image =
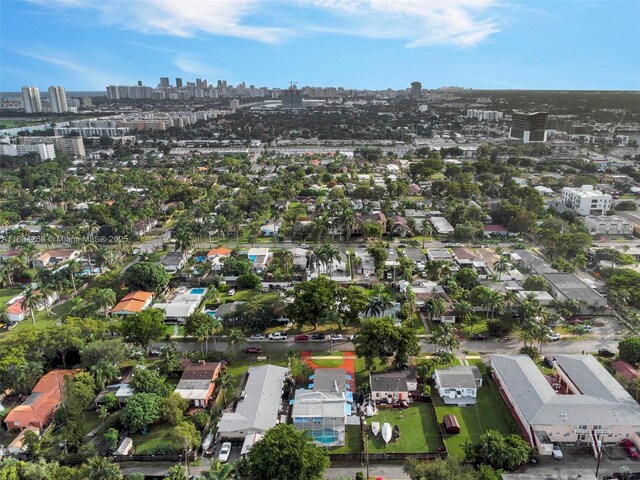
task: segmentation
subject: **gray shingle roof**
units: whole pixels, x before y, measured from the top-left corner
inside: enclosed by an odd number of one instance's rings
[[[235,412],[231,413],[224,413],[218,425],[218,430],[220,434],[251,430],[265,431],[276,425],[281,402],[283,381],[288,373],[287,368],[271,365],[263,365],[249,368],[247,381],[244,390],[244,398],[238,402]]]
[[[481,376],[478,368],[474,366],[458,366],[447,369],[436,369],[434,373],[437,379],[437,383],[443,388],[476,388],[477,386],[476,380],[482,377]]]
[[[407,376],[408,375],[406,371],[402,371],[398,372],[378,373],[370,374],[370,386],[372,392],[388,392],[397,391],[404,392],[408,391]]]
[[[597,361],[594,357],[587,355],[556,355],[557,365],[571,380],[582,394],[572,395],[557,394],[530,358],[525,355],[492,355],[491,360],[493,368],[502,379],[505,387],[529,424],[534,425],[552,425],[556,424],[579,425],[600,425],[607,426],[620,425],[640,427],[640,406]]]
[[[336,382],[339,391],[343,392],[348,389],[346,378],[346,369],[322,368],[314,370],[314,377],[313,382],[315,391],[328,392],[336,392]]]

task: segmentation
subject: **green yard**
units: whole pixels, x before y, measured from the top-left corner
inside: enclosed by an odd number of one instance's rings
[[[312,362],[320,367],[327,368],[335,368],[340,367],[343,363],[343,359],[341,355],[339,358],[311,358]]]
[[[360,453],[362,450],[362,442],[360,430],[360,425],[347,425],[345,433],[345,445],[343,446],[331,448],[328,449],[329,453],[333,454],[337,454]]]
[[[428,404],[422,403],[413,403],[408,409],[379,409],[378,415],[367,419],[367,432],[369,453],[413,453],[436,452],[442,446],[435,419]],[[391,440],[386,446],[381,433],[374,437],[370,426],[373,421],[379,422],[381,427],[384,423],[388,423],[393,427],[398,424],[400,430],[400,438]]]
[[[59,321],[61,317],[65,316],[72,306],[70,301],[51,309],[51,315],[48,317],[45,309],[35,314],[35,329],[42,329],[54,325]],[[10,331],[1,333],[0,338],[4,338],[12,336],[33,328],[33,324],[30,315],[28,315],[12,329]]]
[[[159,424],[151,428],[151,429],[148,433],[144,435],[140,433],[130,435],[134,443],[135,453],[138,454],[151,454],[160,449],[168,449],[172,448],[171,433],[174,427],[167,424]]]
[[[10,300],[21,293],[24,290],[20,288],[3,288],[1,289],[0,290],[0,306],[6,304],[6,302]]]
[[[498,392],[492,380],[488,376],[483,376],[483,385],[478,391],[477,404],[464,407],[445,405],[435,389],[432,390],[434,403],[438,419],[438,423],[441,424],[445,415],[450,414],[455,415],[460,425],[461,430],[459,434],[449,435],[445,434],[445,441],[449,455],[459,459],[464,457],[463,445],[468,440],[472,442],[477,441],[480,435],[489,430],[497,430],[504,434],[518,433],[515,423]]]

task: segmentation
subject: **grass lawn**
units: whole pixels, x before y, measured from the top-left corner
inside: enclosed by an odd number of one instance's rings
[[[464,458],[463,444],[468,440],[474,443],[486,430],[496,430],[504,434],[518,433],[515,423],[491,379],[485,376],[483,380],[483,385],[478,391],[477,404],[464,407],[445,405],[435,389],[432,390],[434,403],[437,415],[438,423],[441,424],[445,415],[452,414],[456,416],[461,428],[461,433],[452,435],[444,435],[449,456],[460,459]]]
[[[165,256],[167,252],[163,250],[162,250],[157,251],[152,253],[148,256],[149,262],[159,262],[160,259]]]
[[[320,367],[329,368],[336,368],[342,365],[343,361],[342,357],[338,358],[326,359],[315,359],[312,357],[311,359],[314,363]]]
[[[414,330],[416,334],[421,335],[427,334],[425,326],[421,319],[419,314],[417,312],[411,320],[406,323]]]
[[[67,302],[59,306],[51,309],[51,314],[48,318],[45,310],[35,313],[35,328],[40,329],[55,325],[71,308],[71,302]],[[5,338],[33,328],[33,324],[30,315],[27,315],[24,320],[18,323],[12,330],[0,334],[0,338]]]
[[[24,290],[20,288],[4,288],[0,289],[0,305],[2,305],[7,304],[5,303],[21,293]]]
[[[345,438],[345,446],[335,447],[327,449],[331,454],[337,454],[358,453],[362,451],[362,445],[361,434],[359,425],[346,425]]]
[[[427,404],[421,403],[415,403],[406,409],[380,409],[375,417],[367,419],[368,448],[370,453],[411,453],[436,452],[441,445],[436,422]],[[383,439],[381,433],[374,437],[371,431],[370,425],[372,421],[380,422],[381,427],[386,422],[393,426],[398,425],[400,429],[400,438],[391,440],[386,446]]]
[[[227,372],[235,377],[238,382],[248,369],[252,366],[257,366],[265,364],[271,364],[281,366],[287,366],[288,361],[286,356],[286,352],[267,352],[262,355],[257,355],[253,354],[249,355],[242,353],[232,360],[230,365],[227,368]],[[266,358],[263,360],[257,360],[257,358]]]
[[[474,324],[472,329],[469,325],[464,325],[462,330],[465,336],[469,337],[473,334],[487,334],[487,318],[479,318]]]
[[[172,444],[171,437],[171,433],[174,427],[167,424],[159,424],[155,426],[145,435],[138,433],[130,435],[134,444],[136,454],[151,454],[159,447],[170,447]]]

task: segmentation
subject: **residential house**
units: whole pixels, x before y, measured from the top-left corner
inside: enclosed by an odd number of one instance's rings
[[[530,291],[520,290],[516,292],[517,299],[521,304],[531,296],[537,300],[540,305],[545,306],[550,306],[553,302],[555,298],[545,291]]]
[[[411,392],[417,391],[417,380],[414,372],[410,370],[404,370],[395,372],[379,373],[370,372],[369,379],[372,399],[377,402],[390,403],[396,400],[408,400]]]
[[[17,323],[25,319],[30,313],[25,301],[26,298],[24,293],[21,294],[9,300],[6,304],[7,308],[6,315],[9,322]],[[51,294],[47,295],[45,299],[38,301],[36,308],[37,311],[41,311],[46,308],[49,307],[59,300],[59,295],[55,291]]]
[[[182,269],[186,262],[186,256],[185,252],[177,251],[173,252],[169,252],[160,260],[160,264],[164,267],[165,271],[171,273],[175,273]]]
[[[78,250],[72,249],[57,249],[43,252],[33,260],[33,264],[34,268],[44,268],[56,266],[77,258],[82,253]]]
[[[408,225],[407,219],[405,217],[397,215],[393,215],[389,217],[389,221],[387,224],[389,229],[389,233],[393,236],[397,236],[402,237],[411,236],[412,234],[411,228]]]
[[[62,388],[66,376],[73,375],[80,370],[53,370],[45,375],[37,382],[28,398],[20,405],[11,410],[4,420],[8,430],[21,430],[30,426],[42,429],[50,422],[61,403],[62,395]]]
[[[377,224],[381,226],[383,232],[387,232],[387,219],[383,212],[376,212],[369,215],[365,215],[360,213],[356,213],[355,223],[353,227],[352,234],[363,234],[362,226],[366,223],[373,223]]]
[[[170,322],[184,323],[189,315],[197,311],[206,295],[207,288],[193,288],[182,287],[168,295],[164,303],[156,303],[153,308],[159,308],[165,312],[165,321]]]
[[[133,228],[133,232],[136,236],[141,237],[150,232],[154,228],[157,223],[155,219],[144,219],[134,223]]]
[[[252,248],[248,251],[247,255],[250,261],[252,262],[254,270],[259,273],[263,271],[266,267],[270,258],[271,258],[272,254],[268,248]]]
[[[225,247],[217,247],[209,251],[206,256],[208,260],[212,263],[212,270],[218,272],[222,269],[224,260],[230,256],[233,250]]]
[[[461,406],[472,405],[476,403],[477,391],[482,385],[482,376],[477,366],[455,366],[447,369],[436,369],[432,376],[436,389],[441,397],[445,404],[456,405]]]
[[[436,261],[445,262],[451,264],[455,263],[453,257],[447,249],[431,248],[427,250],[427,259],[430,261]]]
[[[355,387],[353,380],[344,369],[332,368],[316,369],[311,377],[312,383],[308,389],[301,388],[296,391],[292,409],[293,426],[298,430],[307,431],[319,446],[339,446],[345,444],[345,437],[347,418],[354,413],[353,404],[353,391]]]
[[[557,300],[561,302],[565,302],[571,300],[578,302],[579,308],[578,313],[583,314],[588,314],[598,310],[604,311],[607,306],[607,300],[594,289],[590,287],[574,274],[566,273],[546,273],[542,275],[548,282],[551,295]]]
[[[147,308],[151,305],[153,298],[153,292],[137,291],[127,293],[111,310],[111,315],[126,315],[139,313]]]
[[[135,393],[132,387],[127,383],[119,383],[106,386],[105,389],[100,392],[94,400],[95,405],[97,406],[103,403],[105,398],[107,394],[111,393],[115,396],[117,401],[120,406],[123,406]]]
[[[40,430],[38,427],[30,426],[20,431],[20,432],[6,448],[6,452],[10,455],[17,455],[25,452],[27,447],[25,444],[25,436],[26,432],[30,431],[35,433],[40,437]],[[3,455],[2,449],[0,446],[0,457],[4,456]]]
[[[189,364],[184,370],[180,380],[174,392],[179,394],[182,398],[187,399],[192,407],[201,408],[205,408],[209,403],[213,395],[215,387],[215,382],[220,373],[221,364],[216,362],[209,362],[201,361],[196,364]]]
[[[628,381],[634,381],[640,377],[640,372],[632,365],[622,360],[619,360],[612,363],[612,367],[616,374]]]
[[[553,442],[587,445],[593,444],[592,435],[603,444],[616,444],[625,439],[631,440],[636,446],[640,445],[640,405],[592,355],[556,355],[552,374],[546,377],[528,355],[512,355],[500,354],[491,356],[493,377],[501,394],[520,429],[531,445],[544,455],[551,455]]]
[[[483,233],[485,237],[498,236],[503,237],[509,235],[508,231],[504,226],[500,225],[493,224],[491,225],[483,225]]]
[[[282,409],[283,383],[289,372],[286,368],[268,364],[259,366],[250,367],[247,372],[246,382],[234,412],[224,412],[218,424],[218,437],[223,440],[243,440],[248,436],[256,433],[263,434],[280,422],[280,416]]]
[[[437,235],[444,236],[452,234],[454,232],[454,228],[445,217],[439,216],[430,216],[430,221],[436,231]]]

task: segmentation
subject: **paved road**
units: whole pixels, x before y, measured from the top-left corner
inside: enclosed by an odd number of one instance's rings
[[[563,354],[589,352],[595,352],[605,347],[616,352],[618,340],[624,335],[624,330],[613,317],[603,317],[595,322],[598,326],[594,326],[593,331],[590,335],[579,339],[572,337],[566,340],[556,341],[543,346],[543,354]],[[269,352],[282,352],[291,349],[299,351],[324,352],[330,349],[329,342],[308,341],[304,342],[295,342],[290,339],[286,341],[248,341],[246,346],[256,346],[262,348],[267,356]],[[516,353],[522,345],[521,341],[515,339],[508,341],[489,340],[485,341],[461,341],[460,350],[465,350],[482,354],[503,353]],[[178,350],[183,351],[200,351],[200,342],[192,340],[177,341]],[[227,351],[228,345],[224,337],[217,337],[215,349],[213,340],[209,340],[209,350]],[[352,342],[333,342],[333,351],[354,351]],[[428,354],[434,352],[434,345],[423,337],[420,341],[421,351]],[[159,342],[152,346],[158,348],[165,342]]]

